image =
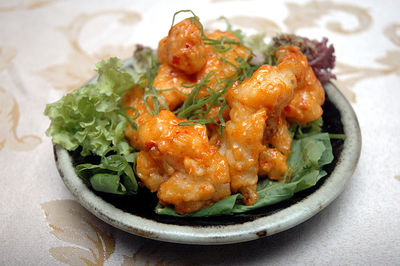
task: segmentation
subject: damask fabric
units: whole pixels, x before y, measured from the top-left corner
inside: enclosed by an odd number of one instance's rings
[[[229,0],[187,1],[184,6],[178,1],[97,1],[30,0],[26,1],[1,1],[0,6],[0,205],[1,228],[0,265],[32,264],[109,265],[230,264],[237,265],[284,264],[397,264],[400,259],[400,200],[400,124],[398,116],[400,112],[400,22],[398,15],[400,4],[392,1],[282,1],[239,1]],[[327,208],[308,221],[290,230],[253,242],[222,246],[194,246],[163,243],[134,236],[111,227],[94,217],[78,204],[63,184],[55,167],[51,141],[44,133],[50,122],[43,114],[45,105],[58,99],[66,93],[79,87],[92,76],[95,63],[110,56],[129,57],[135,44],[139,43],[156,47],[159,39],[167,34],[173,13],[179,9],[193,9],[208,29],[223,25],[216,19],[222,15],[228,18],[233,26],[245,29],[250,33],[265,32],[269,37],[279,32],[290,32],[319,39],[325,36],[335,45],[337,60],[336,83],[352,104],[358,116],[363,136],[362,154],[357,169],[343,194]]]

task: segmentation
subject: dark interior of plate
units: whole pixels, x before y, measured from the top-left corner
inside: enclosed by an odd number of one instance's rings
[[[152,193],[145,187],[140,188],[137,194],[133,196],[122,196],[93,191],[97,195],[117,208],[134,215],[153,220],[159,222],[169,224],[199,226],[237,224],[252,221],[258,218],[270,215],[288,207],[302,200],[319,189],[326,179],[328,179],[335,166],[343,148],[344,141],[339,139],[332,139],[331,142],[335,159],[330,164],[325,166],[324,169],[328,174],[323,178],[314,186],[306,190],[297,193],[291,198],[279,203],[261,208],[241,214],[201,218],[186,217],[180,218],[163,215],[159,215],[154,212],[155,207],[158,203],[158,199],[156,193]],[[343,125],[341,121],[341,116],[339,111],[326,94],[326,99],[323,108],[323,118],[324,124],[322,131],[335,134],[344,134]],[[82,158],[79,154],[79,150],[70,153],[74,161],[75,165],[83,163]],[[99,158],[93,157],[91,163],[99,163]],[[86,163],[88,158],[86,156]]]

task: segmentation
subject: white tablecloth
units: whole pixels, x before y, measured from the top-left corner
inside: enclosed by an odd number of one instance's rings
[[[197,264],[201,265],[218,264],[242,265],[343,264],[400,264],[400,105],[400,3],[393,1],[293,1],[235,1],[231,0],[193,1],[124,1],[21,0],[0,2],[0,179],[0,265],[33,264],[110,265],[133,264],[144,265]],[[245,28],[250,32],[265,32],[270,36],[278,32],[291,32],[317,39],[327,36],[336,49],[338,85],[351,102],[359,118],[363,140],[361,157],[357,168],[345,191],[328,207],[306,222],[287,231],[252,242],[220,246],[195,246],[158,242],[131,235],[107,225],[90,214],[77,203],[64,185],[55,166],[51,141],[45,134],[49,121],[43,114],[45,105],[58,99],[64,94],[80,86],[93,75],[94,63],[110,56],[129,57],[136,42],[156,47],[159,39],[167,34],[173,13],[181,9],[192,9],[209,28],[220,25],[215,20],[222,15],[228,18],[235,27]]]

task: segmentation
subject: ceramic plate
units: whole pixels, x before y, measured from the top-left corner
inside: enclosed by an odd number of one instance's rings
[[[141,190],[136,196],[123,197],[94,192],[87,187],[76,174],[74,167],[77,155],[68,151],[55,144],[54,149],[57,167],[66,186],[81,204],[88,210],[96,216],[107,223],[127,232],[148,238],[176,243],[199,244],[224,244],[248,241],[271,235],[286,230],[303,222],[319,212],[328,205],[342,192],[355,169],[359,158],[361,147],[361,137],[359,125],[355,114],[350,104],[338,89],[332,83],[328,83],[324,86],[326,93],[326,101],[324,105],[324,131],[347,135],[345,140],[333,140],[332,143],[335,160],[323,169],[329,172],[327,176],[321,179],[316,186],[296,194],[290,199],[274,205],[261,208],[244,214],[228,216],[201,218],[178,218],[154,214],[154,208],[157,202],[157,198],[146,190]]]

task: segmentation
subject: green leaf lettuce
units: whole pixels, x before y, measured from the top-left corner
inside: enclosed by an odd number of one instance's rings
[[[131,148],[124,136],[124,130],[126,126],[127,120],[121,113],[120,104],[123,93],[131,88],[133,84],[131,75],[119,69],[122,64],[120,60],[116,58],[111,58],[107,61],[103,61],[97,64],[97,71],[99,75],[96,84],[89,84],[66,95],[58,101],[47,105],[44,114],[50,118],[51,122],[46,134],[52,137],[54,143],[62,145],[66,149],[72,151],[81,146],[82,150],[81,155],[84,156],[91,154],[102,156],[112,147],[118,154],[130,154]]]

